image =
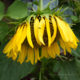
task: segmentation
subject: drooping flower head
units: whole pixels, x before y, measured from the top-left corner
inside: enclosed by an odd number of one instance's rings
[[[46,15],[42,15],[38,13],[39,14],[35,14],[35,17],[33,16],[30,17],[28,21],[27,18],[23,23],[19,25],[15,33],[11,39],[7,44],[4,49],[3,52],[4,53],[8,56],[6,57],[13,58],[11,59],[16,60],[17,58],[17,62],[20,62],[22,64],[24,61],[29,62],[29,60],[32,64],[37,63],[37,61],[43,58],[44,57],[48,58],[52,57],[50,58],[55,58],[56,56],[60,56],[60,49],[61,47],[64,51],[64,55],[66,55],[66,51],[69,51],[67,52],[71,53],[71,49],[76,49],[78,45],[79,40],[77,38],[71,29],[68,23],[63,20],[63,19],[56,15],[50,14],[49,13],[46,17]],[[41,54],[40,56],[40,51],[39,51],[41,48]],[[60,47],[59,45],[60,43]]]

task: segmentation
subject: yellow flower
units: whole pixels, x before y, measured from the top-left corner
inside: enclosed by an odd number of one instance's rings
[[[54,16],[49,16],[49,19],[44,16],[43,18],[42,16],[40,20],[37,16],[33,21],[33,23],[30,19],[30,22],[26,21],[26,22],[19,26],[16,32],[12,38],[5,47],[3,51],[3,53],[5,53],[6,54],[8,58],[13,58],[11,59],[15,60],[17,59],[17,62],[20,62],[22,64],[24,61],[29,62],[29,60],[32,64],[37,63],[37,61],[44,57],[49,58],[51,57],[54,58],[57,56],[60,56],[60,48],[58,44],[59,41],[61,47],[64,51],[64,55],[66,55],[66,51],[68,51],[70,54],[72,48],[75,49],[77,48],[79,40],[77,38],[71,29],[68,23],[59,18],[60,17]],[[41,47],[41,54],[40,56],[40,52],[39,50]],[[18,57],[18,59],[17,58]]]

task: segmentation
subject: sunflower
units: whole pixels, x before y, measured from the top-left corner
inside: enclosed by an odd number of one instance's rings
[[[22,64],[24,61],[29,62],[29,60],[32,64],[37,63],[37,61],[43,58],[43,57],[48,58],[55,58],[56,56],[60,56],[60,49],[59,44],[64,51],[64,55],[66,55],[66,51],[70,53],[71,53],[71,49],[76,49],[78,45],[79,40],[77,38],[71,29],[68,23],[64,21],[64,20],[57,16],[49,16],[49,18],[48,18],[44,16],[43,17],[41,16],[36,16],[35,18],[33,17],[30,18],[30,21],[26,21],[20,25],[18,27],[15,34],[14,35],[11,39],[7,44],[2,52],[6,54],[8,58],[13,58],[11,59],[16,60],[17,58],[17,62],[20,62]],[[40,51],[39,51],[41,48],[41,54],[40,56]]]

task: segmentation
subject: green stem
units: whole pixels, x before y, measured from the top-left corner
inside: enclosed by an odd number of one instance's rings
[[[39,0],[39,6],[40,12],[43,8],[43,0]]]
[[[41,80],[41,69],[39,75],[39,80]]]

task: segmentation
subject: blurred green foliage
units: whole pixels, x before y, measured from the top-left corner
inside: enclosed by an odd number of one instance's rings
[[[4,5],[0,0],[0,20],[3,18],[4,14]]]
[[[0,1],[0,80],[26,80],[28,79],[23,77],[29,76],[27,77],[30,78],[34,78],[34,80],[80,80],[80,42],[78,48],[77,47],[76,51],[72,50],[72,55],[69,54],[68,56],[64,56],[60,58],[52,59],[42,59],[41,62],[36,63],[38,64],[32,65],[30,63],[26,63],[20,64],[15,61],[13,61],[10,59],[6,58],[6,57],[2,52],[3,47],[8,40],[7,38],[9,38],[8,32],[10,34],[11,34],[10,31],[12,31],[14,32],[17,25],[17,22],[18,24],[20,20],[21,21],[29,14],[27,8],[30,5],[27,3],[25,3],[20,0],[15,0],[8,8],[6,12],[5,13],[5,8],[4,3]],[[62,4],[64,8],[68,7],[70,8],[67,8],[71,10],[66,10],[67,13],[71,13],[70,15],[68,14],[69,17],[71,21],[74,24],[72,28],[75,33],[80,40],[80,1],[78,0],[58,0],[58,6],[55,7],[58,8],[62,6]],[[12,29],[12,27],[14,27],[13,30]],[[70,20],[68,19],[67,19],[68,21]],[[27,75],[32,75],[30,76]]]
[[[5,37],[9,32],[8,30],[9,28],[7,23],[0,21],[0,41],[2,42]],[[4,27],[5,27],[5,28],[4,29]]]

